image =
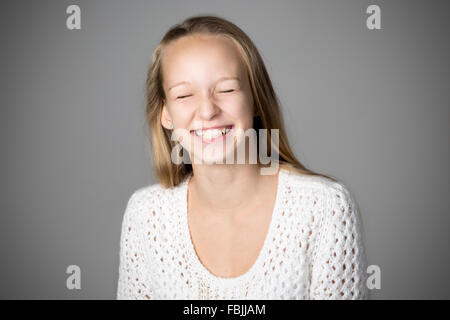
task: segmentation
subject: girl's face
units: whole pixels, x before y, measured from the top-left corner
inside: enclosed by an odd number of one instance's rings
[[[178,138],[182,136],[180,143],[190,153],[191,161],[195,158],[211,164],[219,160],[225,163],[226,158],[242,141],[242,137],[239,133],[253,127],[253,117],[255,113],[254,103],[245,66],[233,42],[229,39],[218,36],[196,34],[180,38],[166,47],[162,60],[163,86],[166,95],[166,99],[162,112],[161,122],[164,127],[169,129],[172,122]],[[220,130],[208,130],[212,127]]]

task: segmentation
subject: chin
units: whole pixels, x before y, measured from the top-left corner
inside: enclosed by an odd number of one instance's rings
[[[223,145],[217,144],[201,145],[198,149],[193,156],[195,160],[194,164],[227,164],[227,157],[231,157],[228,164],[234,163],[234,159],[233,154],[236,154],[235,145],[231,141],[235,141],[232,139],[228,141],[232,143],[226,144],[228,145],[222,144]],[[221,149],[221,145],[222,147],[222,152]],[[192,154],[192,152],[189,153]]]

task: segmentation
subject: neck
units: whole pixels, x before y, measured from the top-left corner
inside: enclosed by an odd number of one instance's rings
[[[260,175],[260,168],[257,164],[251,165],[247,164],[243,165],[235,165],[218,164],[214,165],[193,165],[194,174],[189,183],[190,196],[194,197],[196,203],[200,203],[209,216],[226,217],[232,216],[235,212],[244,210],[257,202],[262,195],[261,191],[263,187],[263,179],[268,176]]]

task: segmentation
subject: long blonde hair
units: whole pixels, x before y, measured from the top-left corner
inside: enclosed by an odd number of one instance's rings
[[[267,129],[267,149],[270,156],[271,142],[270,129],[279,129],[279,145],[273,147],[279,155],[279,163],[280,167],[306,175],[315,175],[325,177],[337,182],[335,178],[309,170],[296,159],[289,145],[280,108],[280,103],[275,92],[263,61],[256,47],[248,36],[238,26],[220,17],[208,15],[189,17],[180,24],[173,26],[163,37],[153,54],[151,63],[148,69],[146,87],[146,120],[151,138],[153,165],[160,183],[165,188],[174,187],[184,180],[192,171],[192,165],[184,163],[174,164],[171,160],[171,152],[176,143],[170,139],[172,132],[161,125],[161,112],[166,98],[163,87],[162,66],[162,55],[166,46],[181,37],[199,33],[211,35],[224,36],[233,41],[241,55],[245,64],[257,112],[253,127],[258,133],[260,129]]]

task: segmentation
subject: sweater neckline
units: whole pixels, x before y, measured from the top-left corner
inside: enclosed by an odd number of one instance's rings
[[[269,250],[272,246],[271,239],[274,237],[275,227],[278,222],[280,216],[279,213],[284,193],[285,181],[285,176],[290,172],[281,167],[280,166],[278,176],[278,182],[274,207],[269,227],[264,240],[263,245],[256,259],[250,268],[244,273],[235,277],[223,277],[215,275],[208,270],[200,260],[195,250],[190,231],[188,221],[188,188],[189,182],[192,176],[191,172],[181,185],[182,203],[182,210],[179,211],[182,213],[181,221],[183,241],[187,244],[188,255],[188,259],[196,272],[201,278],[206,280],[211,283],[221,286],[233,285],[246,280],[256,273],[257,271],[261,269]]]

